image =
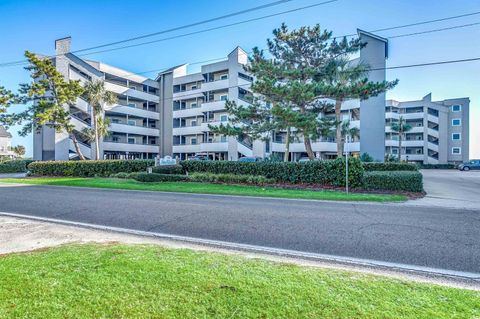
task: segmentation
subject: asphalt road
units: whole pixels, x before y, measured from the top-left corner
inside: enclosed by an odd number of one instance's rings
[[[415,206],[401,204],[347,203],[200,195],[93,189],[46,186],[20,186],[0,184],[0,212],[24,214],[87,223],[238,243],[373,260],[469,272],[480,273],[480,210],[462,210],[450,208]]]

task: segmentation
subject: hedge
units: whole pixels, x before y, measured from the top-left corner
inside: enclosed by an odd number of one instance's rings
[[[423,192],[423,177],[421,173],[417,171],[370,171],[364,173],[363,180],[363,188],[367,189],[376,190],[408,191],[409,192]]]
[[[455,169],[456,167],[456,165],[452,164],[420,164],[419,167],[423,169]]]
[[[145,173],[139,173],[134,176],[134,179],[140,182],[168,182],[183,181],[187,181],[189,180],[189,176],[185,175],[169,174]]]
[[[0,173],[18,173],[27,172],[27,167],[31,162],[32,164],[33,160],[7,160],[9,161],[4,161],[0,162]]]
[[[247,175],[263,176],[281,183],[297,183],[328,185],[341,186],[345,186],[345,159],[341,158],[339,159],[324,161],[311,161],[303,163],[286,162],[255,162],[251,163],[245,162],[217,161],[184,161],[180,162],[185,171],[192,174],[196,172],[222,174]],[[360,160],[353,158],[349,158],[349,183],[351,187],[361,186],[362,175],[364,171]]]
[[[230,183],[251,184],[258,185],[271,184],[275,183],[275,179],[270,179],[263,176],[247,175],[224,174],[202,173],[194,173],[189,176],[190,180],[196,182],[205,182],[209,183],[216,182]]]
[[[181,165],[168,165],[166,166],[159,166],[153,167],[152,171],[153,173],[164,174],[175,174],[180,175],[184,173],[183,168]]]
[[[31,163],[28,167],[32,174],[38,176],[64,176],[87,177],[93,177],[98,176],[103,177],[107,177],[113,174],[121,172],[129,173],[134,172],[146,171],[147,167],[154,165],[154,160],[100,160],[98,161],[55,161],[37,162]]]
[[[396,162],[392,163],[370,162],[364,162],[362,164],[365,171],[417,171],[419,167],[415,164],[409,163],[400,163]]]

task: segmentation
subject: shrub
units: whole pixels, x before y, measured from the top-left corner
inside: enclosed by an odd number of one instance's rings
[[[303,163],[286,162],[254,162],[250,163],[246,162],[214,161],[183,161],[180,163],[185,171],[190,173],[201,172],[206,173],[225,174],[244,175],[263,176],[269,179],[273,179],[278,182],[285,183],[299,183],[344,186],[345,182],[345,159],[341,158],[340,159],[325,161],[311,161]],[[349,184],[353,187],[361,185],[361,178],[363,174],[363,168],[359,159],[353,158],[349,158]]]
[[[360,160],[363,162],[374,162],[374,158],[369,154],[368,153],[364,153],[360,156]]]
[[[184,181],[188,181],[189,177],[185,175],[169,174],[145,173],[141,172],[143,173],[138,173],[134,175],[134,179],[140,182],[165,182]]]
[[[113,178],[127,179],[130,173],[122,172],[118,172],[120,173],[111,174],[110,177]]]
[[[456,167],[456,165],[452,164],[421,164],[418,166],[422,169],[455,169]]]
[[[417,171],[418,169],[417,165],[410,163],[389,162],[387,163],[374,162],[372,163],[362,163],[363,167],[365,171]]]
[[[417,171],[370,171],[364,173],[363,180],[363,186],[365,189],[384,190],[404,191],[415,192],[423,192],[423,177],[421,173]]]
[[[4,161],[0,162],[0,173],[18,173],[27,172],[27,167],[31,162],[32,164],[33,160],[6,160],[8,161]]]
[[[253,184],[258,185],[271,184],[275,183],[275,179],[269,179],[263,176],[246,175],[224,174],[202,173],[194,173],[189,176],[191,181],[198,182],[206,182],[210,183],[215,182],[232,183]]]
[[[33,175],[42,176],[64,176],[87,177],[94,177],[96,176],[107,177],[113,174],[122,172],[129,173],[133,172],[146,171],[147,167],[154,165],[154,160],[100,160],[98,161],[57,161],[35,162],[30,164],[28,168],[32,173]]]
[[[164,174],[175,174],[180,175],[184,173],[183,171],[183,167],[180,165],[170,165],[166,166],[159,166],[153,167],[152,171],[153,173]]]

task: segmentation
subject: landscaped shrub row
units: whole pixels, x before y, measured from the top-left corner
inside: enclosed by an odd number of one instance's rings
[[[362,163],[362,164],[365,171],[416,171],[418,170],[418,166],[414,164],[410,163],[389,163],[371,162]]]
[[[264,162],[257,162],[253,163],[243,162],[217,161],[183,161],[180,163],[186,172],[192,173],[199,172],[221,174],[248,175],[263,176],[281,183],[288,183],[299,184],[297,183],[328,185],[340,186],[344,186],[345,182],[345,159],[337,159],[329,161],[312,161],[304,163]],[[360,186],[363,173],[363,168],[361,163],[358,159],[349,158],[349,184],[353,187]]]
[[[425,169],[454,169],[457,167],[453,164],[422,164],[421,163],[420,168]]]
[[[413,192],[423,192],[423,177],[421,173],[417,171],[372,171],[370,172],[365,172],[363,178],[363,188],[367,189],[380,190],[404,191]]]
[[[4,161],[0,162],[0,173],[20,173],[25,172],[27,171],[27,167],[31,162],[32,164],[33,160],[7,160],[9,161]]]
[[[147,167],[154,165],[154,160],[102,160],[98,161],[58,161],[36,162],[30,164],[28,168],[33,175],[42,176],[64,176],[87,177],[93,177],[97,176],[106,177],[116,173],[123,172],[129,173],[134,172],[146,171]]]
[[[184,170],[182,166],[180,165],[169,165],[165,166],[161,166],[153,167],[152,171],[153,173],[164,174],[177,174],[179,175],[184,174]]]
[[[196,182],[203,182],[212,183],[219,182],[228,183],[251,184],[260,185],[269,184],[273,184],[276,182],[274,179],[270,179],[263,176],[249,175],[222,174],[204,173],[194,173],[189,176],[190,180]]]
[[[133,176],[134,179],[141,182],[168,182],[185,181],[189,181],[189,176],[185,175],[170,174],[146,173],[138,173]]]

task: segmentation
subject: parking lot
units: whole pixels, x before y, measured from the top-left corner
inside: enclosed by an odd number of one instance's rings
[[[455,170],[439,170],[433,169],[431,170],[421,170],[424,177],[424,187],[427,194],[425,198],[409,202],[408,205],[417,205],[436,206],[456,208],[480,210],[480,171],[472,171],[466,172]]]

